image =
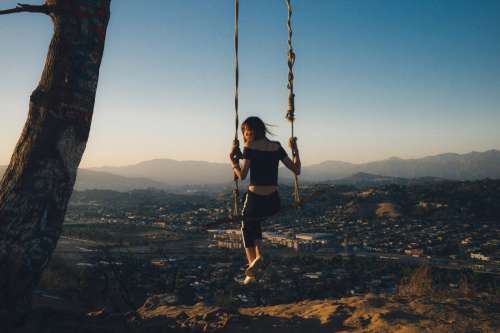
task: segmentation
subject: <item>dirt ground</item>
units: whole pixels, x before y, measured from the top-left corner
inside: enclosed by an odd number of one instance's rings
[[[295,303],[251,308],[225,309],[200,303],[190,306],[172,304],[168,297],[164,295],[151,296],[139,310],[126,313],[109,313],[104,309],[97,309],[90,311],[76,307],[67,301],[39,296],[35,297],[34,310],[25,321],[14,333],[91,333],[122,332],[140,333],[187,332],[258,332],[309,333],[313,332],[396,333],[415,333],[419,332],[446,333],[491,333],[498,332],[500,328],[500,301],[484,295],[473,298],[462,298],[434,299],[427,297],[404,297],[392,295],[377,295],[369,293],[365,295],[336,299],[305,300]]]

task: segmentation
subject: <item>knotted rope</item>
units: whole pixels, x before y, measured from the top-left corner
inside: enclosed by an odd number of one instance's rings
[[[235,133],[233,143],[234,146],[239,146],[238,132],[239,128],[238,95],[239,97],[239,74],[238,51],[238,28],[239,8],[239,4],[238,0],[235,0],[235,18],[234,41],[234,57],[235,83],[234,96],[235,118]],[[234,174],[233,205],[231,215],[234,217],[239,215],[239,179],[235,172]],[[232,156],[235,158],[238,160],[239,156]]]
[[[291,138],[295,139],[294,131],[295,111],[294,77],[293,68],[295,62],[296,56],[293,48],[292,41],[293,32],[292,27],[292,9],[291,0],[285,0],[287,5],[288,11],[288,18],[287,22],[288,34],[288,80],[287,87],[289,91],[288,98],[288,106],[286,115],[286,119],[290,122],[291,126]],[[300,193],[299,186],[298,177],[296,173],[294,173],[294,190],[293,195],[295,204],[300,204]],[[294,163],[295,163],[297,157],[296,152],[293,148],[292,151],[292,155]]]

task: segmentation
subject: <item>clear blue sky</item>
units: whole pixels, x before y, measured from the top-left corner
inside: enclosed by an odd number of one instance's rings
[[[327,159],[361,162],[397,156],[408,158],[447,152],[466,152],[500,148],[500,0],[294,0],[294,18],[296,61],[297,129],[304,164],[313,164]],[[188,160],[225,161],[233,135],[233,2],[229,0],[152,0],[148,1],[112,0],[112,10],[91,133],[82,166],[121,165],[156,158]],[[289,126],[284,117],[286,110],[286,7],[282,0],[240,0],[240,58],[241,76],[240,95],[241,119],[254,114],[275,125],[276,138],[284,143],[289,134]],[[50,19],[40,14],[18,14],[0,17],[0,165],[7,164],[27,116],[29,95],[39,80],[52,30]],[[1,8],[13,7],[16,1],[0,1]]]

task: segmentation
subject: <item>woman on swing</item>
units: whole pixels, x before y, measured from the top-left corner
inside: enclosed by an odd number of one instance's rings
[[[242,154],[237,145],[233,146],[230,155],[233,171],[239,179],[244,180],[250,170],[250,183],[244,198],[244,204],[242,210],[242,224],[241,228],[243,243],[248,263],[243,284],[248,284],[255,281],[255,275],[258,270],[264,267],[267,263],[262,254],[262,240],[261,221],[267,217],[276,214],[280,209],[280,199],[277,191],[278,167],[280,159],[286,167],[299,176],[301,169],[301,164],[295,138],[290,138],[289,143],[296,161],[291,160],[279,142],[269,140],[265,134],[271,134],[262,120],[257,117],[248,117],[241,125],[244,141],[244,148]],[[234,156],[238,156],[241,158],[234,158]],[[238,161],[242,159],[242,164]]]

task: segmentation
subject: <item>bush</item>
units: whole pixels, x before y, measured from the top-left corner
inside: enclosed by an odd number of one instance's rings
[[[464,297],[471,298],[477,296],[482,291],[491,294],[495,293],[494,289],[490,286],[481,286],[481,280],[477,281],[477,276],[471,271],[466,269],[461,271],[455,270],[444,270],[424,265],[419,267],[409,274],[404,275],[396,289],[396,295],[403,296],[417,297],[421,296],[426,297],[432,297],[437,299],[444,298]]]
[[[432,296],[435,289],[433,281],[432,270],[428,265],[424,265],[419,267],[409,276],[403,277],[400,283],[397,287],[396,292],[399,296]]]

